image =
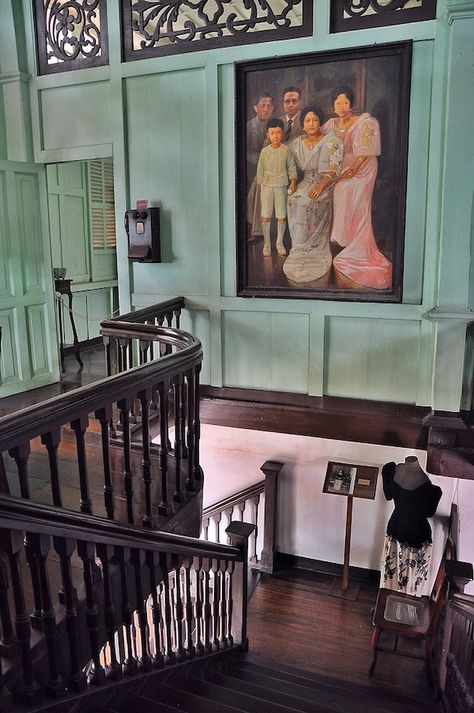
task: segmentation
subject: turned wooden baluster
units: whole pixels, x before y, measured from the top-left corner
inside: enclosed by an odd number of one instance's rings
[[[209,532],[210,518],[208,517],[202,520],[202,528],[201,539],[203,539],[207,541],[209,541]]]
[[[158,384],[160,423],[160,442],[158,451],[159,455],[159,468],[161,476],[161,501],[158,508],[158,512],[162,515],[167,515],[171,514],[171,508],[168,499],[168,402],[168,385],[163,382]]]
[[[255,562],[258,560],[257,553],[258,527],[258,518],[260,498],[260,494],[258,494],[252,498],[252,502],[254,507],[254,521],[255,527],[254,531],[252,535],[252,547],[251,552],[250,561]]]
[[[32,627],[36,629],[41,629],[42,625],[41,616],[42,603],[41,598],[41,590],[38,566],[38,563],[32,551],[30,534],[25,532],[25,550],[26,558],[30,573],[34,602],[34,610],[30,618]],[[28,442],[21,446],[15,447],[9,451],[10,456],[15,460],[17,467],[20,489],[21,498],[30,499],[30,494],[28,474],[28,461],[30,453],[30,447]]]
[[[140,652],[137,657],[138,669],[143,672],[148,672],[151,668],[151,660],[148,647],[149,637],[149,632],[142,579],[142,568],[145,558],[145,552],[138,549],[132,549],[131,552],[130,560],[134,569],[135,579],[136,601],[136,608],[138,619],[138,623],[140,634]]]
[[[104,475],[104,503],[108,518],[114,520],[114,498],[110,462],[109,435],[110,425],[112,421],[112,410],[111,406],[106,406],[95,412],[95,418],[99,421],[101,428],[101,437],[102,455]]]
[[[215,542],[220,543],[220,538],[221,534],[220,530],[220,526],[222,518],[222,512],[218,512],[214,517],[215,527]]]
[[[194,419],[195,405],[195,394],[194,387],[193,372],[191,371],[186,373],[185,377],[186,383],[187,406],[186,411],[187,428],[186,433],[187,463],[187,468],[186,491],[194,491],[194,469],[195,447]]]
[[[60,562],[62,582],[62,597],[65,607],[65,615],[69,646],[70,664],[70,671],[67,682],[68,688],[78,691],[84,690],[87,684],[85,673],[82,669],[78,646],[79,644],[79,626],[77,608],[76,609],[77,597],[75,587],[73,586],[71,568],[71,557],[75,551],[76,547],[74,541],[69,539],[54,537],[53,539],[54,547],[60,558]]]
[[[30,494],[28,474],[28,461],[30,453],[30,446],[28,441],[20,446],[15,447],[9,451],[10,456],[15,460],[18,474],[21,498],[30,499]]]
[[[123,476],[124,490],[127,506],[127,519],[129,524],[134,524],[133,505],[133,475],[131,467],[131,452],[130,415],[131,399],[122,399],[117,404],[120,411],[121,417],[123,444]]]
[[[173,380],[175,420],[175,437],[174,446],[175,468],[175,492],[173,496],[173,500],[178,503],[183,501],[181,478],[181,473],[183,454],[183,439],[185,431],[184,402],[184,383],[182,374],[178,374]]]
[[[97,544],[97,554],[102,564],[104,595],[104,607],[105,625],[109,647],[110,655],[110,662],[105,670],[106,677],[112,680],[119,680],[122,676],[122,671],[117,654],[115,638],[115,634],[118,628],[117,614],[112,593],[112,587],[110,569],[110,564],[114,551],[111,545]]]
[[[232,584],[235,565],[234,561],[230,560],[225,573],[225,579],[227,584],[226,589],[226,611],[227,615],[225,632],[227,644],[230,648],[233,644],[233,637],[232,633],[233,629],[233,589]]]
[[[75,434],[76,438],[77,454],[79,471],[80,493],[80,509],[82,513],[92,514],[92,503],[90,497],[87,470],[87,462],[85,444],[85,433],[88,427],[88,417],[84,416],[70,423],[70,425]]]
[[[203,650],[206,655],[212,652],[211,635],[211,614],[212,616],[210,597],[210,578],[211,560],[207,558],[203,558],[201,567],[202,577],[202,630]]]
[[[175,657],[176,661],[181,661],[185,659],[185,654],[183,644],[183,611],[181,579],[181,572],[176,555],[173,559],[174,577],[173,576],[174,586],[172,590],[173,608],[175,639]]]
[[[191,573],[192,559],[186,558],[183,562],[181,570],[183,573],[183,600],[184,622],[185,644],[185,652],[187,658],[193,658],[195,654],[195,650],[193,642],[193,608],[191,592]]]
[[[219,648],[227,648],[227,609],[226,586],[227,561],[223,561],[220,561],[219,572],[218,570],[219,580],[219,627],[218,634]]]
[[[165,553],[160,553],[160,564],[163,577],[161,585],[162,610],[163,636],[164,658],[165,664],[172,664],[175,660],[175,655],[172,646],[172,612],[170,586],[170,556]]]
[[[151,471],[150,444],[151,440],[150,435],[149,411],[152,395],[151,389],[147,389],[142,391],[137,395],[140,402],[141,412],[142,438],[142,477],[144,485],[145,499],[145,513],[142,519],[143,527],[150,528],[153,526],[151,492]]]
[[[158,554],[152,551],[146,551],[145,561],[149,574],[150,588],[152,604],[152,620],[155,645],[155,651],[152,655],[152,665],[157,668],[162,666],[164,662],[162,651],[164,647],[163,644],[160,626],[161,614],[161,609],[158,594],[158,581],[160,572],[158,559],[159,560]]]
[[[202,636],[202,619],[203,615],[202,598],[202,558],[194,557],[192,563],[192,571],[194,574],[194,584],[195,592],[194,611],[195,633],[195,652],[197,656],[202,656],[204,651]]]
[[[9,560],[10,572],[15,610],[15,630],[20,649],[21,657],[22,680],[15,690],[15,694],[18,701],[23,702],[30,706],[36,705],[41,697],[41,691],[34,678],[33,662],[31,648],[31,628],[30,619],[26,609],[24,589],[21,574],[20,556],[24,545],[22,532],[16,531],[0,530],[0,547],[6,554]]]
[[[57,452],[61,438],[60,428],[42,435],[41,438],[41,442],[47,449],[50,468],[50,476],[53,504],[58,507],[62,507],[62,501],[59,478]]]
[[[200,408],[199,385],[199,377],[201,369],[201,364],[199,364],[195,367],[193,376],[194,402],[194,446],[193,469],[193,488],[196,481],[202,481],[203,477],[203,473],[200,464]]]
[[[219,597],[220,593],[219,570],[220,563],[219,560],[213,559],[211,568],[212,574],[212,597],[211,608],[212,630],[212,637],[211,641],[213,650],[219,650],[219,630],[220,626],[219,617]]]
[[[12,705],[12,698],[11,694],[5,686],[3,671],[2,661],[0,657],[0,710],[3,711],[11,710]]]
[[[31,534],[31,542],[33,551],[38,562],[40,580],[42,604],[42,629],[46,640],[50,678],[46,688],[47,693],[51,696],[57,698],[63,694],[64,688],[64,684],[60,672],[60,668],[59,664],[60,660],[57,644],[57,628],[55,614],[52,600],[47,567],[47,558],[51,548],[50,537],[45,535]]]
[[[239,521],[242,522],[243,522],[244,511],[245,509],[246,503],[247,502],[243,501],[236,504],[238,505],[236,505],[239,515]]]
[[[105,671],[101,664],[100,659],[101,645],[100,647],[98,630],[99,626],[98,615],[98,607],[96,601],[96,596],[94,582],[95,550],[94,543],[82,541],[78,541],[77,546],[77,550],[83,564],[83,573],[86,595],[86,614],[90,645],[92,662],[89,669],[88,682],[91,685],[99,685],[103,683],[105,679]]]
[[[132,607],[130,601],[130,591],[127,573],[127,563],[130,558],[130,553],[129,548],[115,547],[114,561],[118,563],[120,570],[121,596],[121,615],[125,637],[126,650],[122,667],[124,675],[134,675],[138,667],[135,652],[135,627],[133,622]]]
[[[180,322],[181,310],[182,309],[178,308],[174,310],[175,323],[175,327],[176,329],[180,329]]]
[[[8,578],[6,565],[0,558],[0,613],[1,629],[0,652],[0,656],[11,657],[18,649],[18,643],[14,635],[9,603],[8,596]]]

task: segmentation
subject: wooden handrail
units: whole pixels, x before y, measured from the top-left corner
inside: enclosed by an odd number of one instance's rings
[[[215,537],[220,541],[222,515],[224,514],[229,519],[233,517],[233,512],[236,507],[240,509],[240,517],[241,521],[247,503],[253,501],[254,507],[252,523],[255,527],[252,537],[249,553],[252,568],[262,572],[273,573],[276,548],[276,538],[278,479],[283,463],[274,461],[267,461],[260,467],[266,478],[203,509],[203,536],[206,541],[209,536],[209,525],[212,520],[215,525]],[[261,493],[264,495],[265,503],[262,527],[259,523],[259,506]],[[257,543],[259,536],[259,530],[263,530],[263,543],[261,553],[257,553]]]
[[[157,305],[151,305],[113,318],[107,321],[120,321],[133,323],[140,322],[144,322],[148,320],[154,320],[157,315]],[[160,314],[165,315],[170,312],[181,310],[185,308],[185,301],[184,297],[176,297],[159,303],[159,308]]]
[[[260,482],[239,491],[238,492],[219,501],[203,509],[203,519],[211,517],[223,511],[251,498],[251,497],[264,492],[265,486],[265,481]]]
[[[56,428],[85,414],[92,413],[101,408],[105,402],[109,403],[121,399],[130,398],[142,390],[161,381],[171,380],[177,373],[188,371],[202,362],[202,349],[200,341],[184,332],[183,348],[178,352],[160,358],[146,364],[134,367],[124,372],[110,376],[17,412],[14,418],[10,415],[0,418],[0,452],[14,447],[21,441],[37,437],[44,432],[46,422],[49,429]],[[169,335],[169,329],[152,327],[160,337],[167,337],[171,340],[175,340],[175,334]]]
[[[166,533],[161,531],[150,531],[131,525],[124,525],[117,522],[91,515],[77,513],[5,495],[0,495],[0,515],[2,528],[7,529],[32,532],[57,537],[64,537],[115,546],[157,551],[165,551],[171,554],[178,554],[184,557],[202,557],[240,561],[240,554],[237,548],[226,545],[204,541],[198,538]]]

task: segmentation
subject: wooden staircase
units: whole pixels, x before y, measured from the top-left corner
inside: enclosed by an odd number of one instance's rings
[[[113,713],[241,713],[344,713],[426,713],[427,709],[400,695],[389,694],[353,683],[349,683],[279,664],[263,659],[254,660],[248,656],[232,651],[203,660],[187,663],[168,672],[157,673],[137,680],[127,681],[106,692],[92,694],[66,707],[64,702],[50,706],[43,711],[50,713]]]

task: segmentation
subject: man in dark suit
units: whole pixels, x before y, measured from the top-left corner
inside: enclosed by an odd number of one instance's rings
[[[304,131],[300,121],[301,105],[301,91],[298,87],[292,86],[284,88],[282,101],[283,105],[284,113],[280,118],[284,121],[284,135],[283,139],[286,144]]]

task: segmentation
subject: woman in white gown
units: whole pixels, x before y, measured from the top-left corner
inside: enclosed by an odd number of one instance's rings
[[[320,128],[323,113],[316,107],[310,106],[303,109],[301,116],[304,133],[293,140],[289,145],[299,169],[304,171],[304,177],[293,194],[289,196],[287,216],[292,248],[283,266],[283,272],[291,282],[304,283],[321,280],[321,286],[327,286],[332,262],[332,258],[329,246],[332,218],[332,189],[336,178],[340,173],[343,155],[342,141],[332,132],[324,135]]]
[[[333,260],[337,284],[342,287],[356,288],[361,286],[374,289],[389,289],[392,285],[392,264],[379,249],[374,236],[372,224],[372,195],[378,168],[377,156],[381,153],[380,138],[380,128],[377,120],[366,112],[359,115],[352,113],[353,93],[349,87],[341,87],[335,91],[333,99],[335,118],[329,119],[323,126],[323,130],[332,131],[342,140],[344,148],[344,157],[342,171],[333,192],[334,214],[330,241],[344,248]]]

